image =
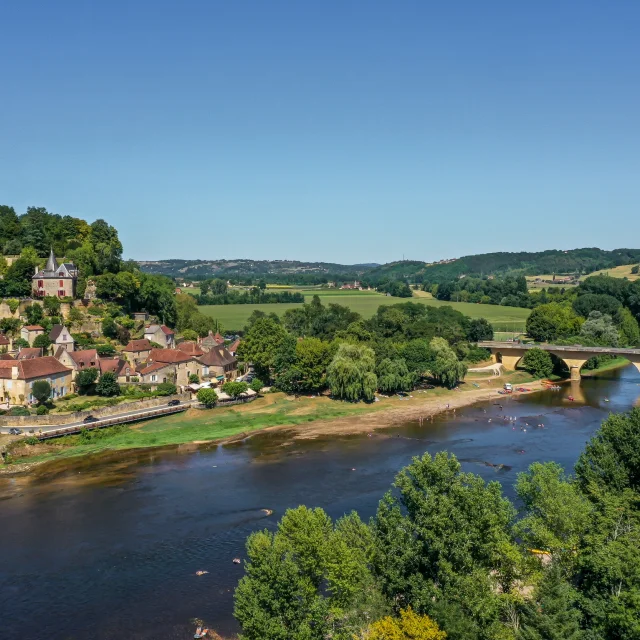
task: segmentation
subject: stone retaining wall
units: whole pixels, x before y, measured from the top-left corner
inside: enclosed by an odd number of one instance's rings
[[[190,401],[190,394],[177,394],[177,395],[153,398],[147,400],[122,403],[109,407],[103,407],[90,410],[64,414],[51,414],[39,416],[0,416],[0,427],[29,427],[60,426],[78,422],[91,415],[97,418],[103,418],[135,410],[165,406],[171,399],[177,399],[183,402]]]

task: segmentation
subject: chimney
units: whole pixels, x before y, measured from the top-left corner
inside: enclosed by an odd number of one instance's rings
[[[35,267],[35,271],[34,275],[37,275],[39,270],[37,264]]]

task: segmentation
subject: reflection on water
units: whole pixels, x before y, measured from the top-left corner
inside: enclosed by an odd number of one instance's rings
[[[374,514],[377,503],[399,469],[422,452],[452,451],[462,462],[464,469],[501,482],[511,497],[516,475],[535,460],[555,460],[570,469],[584,445],[610,411],[628,411],[640,398],[640,377],[634,367],[627,368],[522,399],[501,398],[499,402],[482,404],[420,424],[416,422],[364,436],[289,442],[285,432],[261,433],[239,445],[108,456],[83,460],[71,470],[61,465],[54,476],[0,479],[0,605],[4,613],[3,637],[79,638],[88,632],[96,639],[188,638],[193,629],[188,621],[197,616],[225,634],[236,630],[232,615],[232,591],[243,571],[231,561],[242,555],[245,537],[257,528],[272,528],[285,509],[304,503],[325,508],[333,518],[356,508],[365,519]],[[207,570],[211,573],[197,578],[196,570]],[[275,510],[271,518],[261,511],[266,508]]]

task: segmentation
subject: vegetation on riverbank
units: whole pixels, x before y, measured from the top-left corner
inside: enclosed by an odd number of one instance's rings
[[[484,378],[461,386],[459,392],[441,388],[413,392],[411,396],[381,397],[377,403],[353,403],[333,400],[326,396],[310,397],[296,397],[278,393],[270,393],[250,404],[219,408],[205,411],[193,409],[184,413],[139,423],[134,426],[125,425],[90,431],[38,443],[33,440],[17,440],[7,444],[9,454],[7,467],[92,455],[109,450],[122,450],[169,446],[191,443],[215,443],[256,433],[267,428],[294,428],[299,432],[312,431],[315,436],[324,432],[331,433],[336,422],[343,419],[354,424],[340,425],[339,432],[343,433],[361,430],[356,420],[367,417],[364,429],[371,430],[415,417],[414,414],[433,415],[445,409],[447,403],[454,407],[460,407],[487,398],[501,387],[504,379],[516,384],[526,384],[532,379],[523,372],[514,372],[503,378]]]
[[[640,408],[629,413],[610,416],[590,441],[575,466],[575,476],[569,476],[556,462],[534,463],[516,481],[519,509],[503,495],[501,485],[462,471],[457,458],[445,452],[417,457],[395,477],[394,489],[383,496],[374,517],[367,524],[354,512],[334,521],[321,509],[302,506],[287,511],[274,530],[255,531],[247,539],[246,573],[235,590],[235,613],[245,640],[336,639],[420,638],[458,640],[636,640],[640,631],[640,467],[636,453],[640,448]],[[423,618],[413,619],[411,634],[395,631],[406,622],[408,608]]]

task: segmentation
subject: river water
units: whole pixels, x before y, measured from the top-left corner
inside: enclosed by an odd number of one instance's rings
[[[354,509],[368,519],[399,470],[422,452],[452,451],[463,463],[463,468],[489,480],[498,479],[511,498],[517,473],[536,460],[555,460],[570,470],[586,442],[610,411],[628,411],[640,398],[640,374],[631,366],[563,387],[561,391],[547,391],[527,397],[504,399],[502,409],[494,402],[479,404],[422,424],[415,422],[371,434],[288,444],[286,432],[258,434],[241,444],[190,451],[166,451],[84,460],[81,465],[41,477],[0,479],[0,635],[4,638],[91,639],[180,639],[193,637],[192,619],[198,617],[224,635],[238,631],[232,615],[232,592],[243,570],[231,560],[244,555],[244,541],[249,533],[259,528],[273,528],[285,509],[303,504],[322,507],[334,518]],[[196,570],[209,570],[207,576],[195,577]],[[505,422],[504,415],[515,417],[517,422]],[[275,510],[270,517],[262,509]]]

